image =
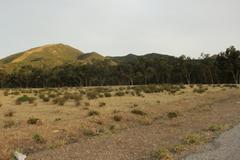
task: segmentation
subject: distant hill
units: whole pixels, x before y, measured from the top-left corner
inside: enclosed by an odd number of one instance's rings
[[[84,54],[83,54],[78,57],[78,60],[82,61],[86,61],[99,60],[104,60],[105,57],[96,52],[92,52]]]
[[[77,56],[78,57],[83,54],[83,52],[67,45],[61,44],[49,44],[51,45],[46,45],[39,47],[33,48],[29,50],[12,55],[1,60],[2,65],[3,64],[5,68],[14,68],[19,66],[28,65],[37,66],[42,65],[51,66],[51,67],[64,64],[65,63],[71,63],[77,60]]]
[[[96,62],[97,61],[104,61],[112,65],[116,65],[119,63],[136,61],[142,58],[153,59],[163,59],[175,58],[172,56],[154,53],[152,53],[140,56],[132,54],[129,54],[125,56],[111,57],[105,57],[100,54],[96,52],[84,53],[81,51],[77,49],[67,45],[63,44],[48,44],[50,45],[46,45],[30,49],[7,57],[1,60],[0,61],[0,69],[6,69],[6,71],[12,71],[12,70],[20,68],[21,66],[30,65],[36,67],[40,67],[45,66],[50,68],[68,63],[72,63],[73,64],[77,63],[86,64],[91,64]]]
[[[112,57],[108,57],[111,59],[119,63],[122,62],[130,62],[138,60],[142,58],[153,59],[164,59],[162,60],[171,59],[175,57],[173,56],[166,55],[154,53],[150,53],[150,54],[143,55],[139,55],[129,54],[125,56]]]

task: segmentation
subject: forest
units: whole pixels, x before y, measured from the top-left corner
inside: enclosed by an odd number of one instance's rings
[[[231,46],[224,51],[216,55],[212,56],[202,53],[200,57],[196,59],[192,59],[183,55],[179,57],[168,56],[155,54],[150,54],[147,56],[139,56],[139,57],[120,59],[112,58],[118,63],[114,65],[107,60],[101,61],[97,61],[93,63],[83,64],[80,63],[76,64],[66,64],[52,68],[44,66],[38,67],[34,67],[30,65],[21,66],[10,73],[4,70],[0,70],[0,84],[1,88],[28,88],[57,87],[98,86],[117,85],[134,85],[157,84],[169,83],[170,84],[216,84],[231,83],[239,84],[240,80],[240,51],[233,46]]]

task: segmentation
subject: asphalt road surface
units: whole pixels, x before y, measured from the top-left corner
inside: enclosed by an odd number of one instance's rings
[[[240,160],[240,124],[232,129],[224,133],[218,138],[211,143],[204,146],[203,147],[199,153],[186,157],[184,160]]]

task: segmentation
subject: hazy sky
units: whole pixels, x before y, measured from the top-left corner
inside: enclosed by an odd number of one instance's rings
[[[193,57],[198,57],[201,52],[210,53],[217,53],[234,44],[240,50],[240,0],[0,0],[0,58],[21,51],[34,47],[50,43],[65,43],[77,48],[85,52],[96,51],[106,55],[125,55],[129,53],[138,54],[143,54],[153,52],[170,54],[177,56],[184,54]]]

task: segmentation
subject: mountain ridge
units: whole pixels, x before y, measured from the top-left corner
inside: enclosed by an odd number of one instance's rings
[[[97,61],[108,61],[109,64],[116,65],[122,62],[126,62],[138,60],[138,59],[143,57],[146,58],[155,59],[153,58],[159,57],[164,58],[162,59],[173,57],[173,56],[166,55],[154,53],[150,53],[145,55],[139,55],[129,54],[125,56],[115,56],[117,57],[104,56],[97,52],[93,52],[85,53],[78,49],[72,47],[68,45],[60,43],[56,43],[58,44],[49,44],[37,47],[21,52],[8,56],[0,60],[0,68],[4,68],[8,70],[13,70],[22,66],[26,65],[30,65],[36,67],[44,65],[48,67],[53,67],[61,65],[68,63],[72,63],[91,64],[96,62]]]

